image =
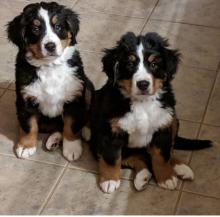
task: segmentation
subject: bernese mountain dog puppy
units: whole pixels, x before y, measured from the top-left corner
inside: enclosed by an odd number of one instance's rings
[[[186,149],[198,149],[211,146],[211,142],[206,140],[191,140],[182,138],[177,136],[178,128],[178,121],[175,109],[175,99],[171,84],[171,82],[177,70],[180,55],[177,50],[172,50],[168,48],[168,41],[160,36],[156,33],[149,33],[143,36],[136,36],[133,32],[129,32],[123,35],[114,48],[105,50],[105,54],[102,60],[103,64],[103,71],[107,74],[108,78],[107,82],[100,90],[96,91],[92,104],[91,135],[91,147],[99,162],[99,184],[102,190],[107,193],[113,192],[120,186],[120,171],[121,165],[127,166],[133,168],[136,172],[134,183],[137,190],[142,190],[148,182],[153,174],[159,186],[168,189],[175,189],[177,186],[177,177],[192,180],[194,176],[193,172],[191,168],[174,157],[173,148]]]
[[[93,85],[85,75],[82,62],[79,53],[76,48],[76,38],[79,28],[79,19],[76,13],[62,5],[52,2],[50,3],[42,2],[28,5],[24,8],[22,13],[9,22],[7,30],[8,34],[8,39],[19,48],[16,60],[16,101],[17,115],[20,126],[20,134],[18,143],[15,148],[16,153],[18,158],[27,158],[36,152],[36,145],[38,132],[47,132],[54,133],[48,140],[46,144],[47,148],[51,149],[61,141],[63,141],[63,154],[66,159],[70,161],[78,159],[82,153],[81,136],[81,131],[87,121],[93,89]]]

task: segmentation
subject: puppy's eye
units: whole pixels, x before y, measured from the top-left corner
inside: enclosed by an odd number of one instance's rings
[[[32,28],[32,32],[36,34],[38,34],[40,30],[41,29],[37,26],[33,26]]]
[[[129,61],[134,62],[136,61],[136,56],[134,55],[130,55],[129,57]]]
[[[158,66],[157,65],[155,62],[152,62],[150,65],[152,69],[157,69]]]
[[[63,27],[59,24],[55,24],[55,27],[54,27],[56,31],[60,31],[62,28]]]

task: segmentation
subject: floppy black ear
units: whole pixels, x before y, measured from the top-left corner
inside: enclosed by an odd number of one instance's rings
[[[105,54],[102,59],[103,66],[103,70],[106,74],[111,82],[115,83],[118,78],[119,61],[118,58],[119,56],[117,48],[112,48],[114,49],[106,49],[104,50]]]
[[[24,35],[24,26],[22,24],[23,17],[22,19],[22,14],[13,19],[13,20],[8,23],[7,29],[8,39],[20,48],[22,48],[23,47],[25,42]]]
[[[72,35],[72,44],[76,44],[76,36],[79,30],[79,19],[77,14],[71,10],[69,9],[65,9],[66,17],[66,21]]]
[[[180,60],[180,54],[178,50],[173,50],[165,48],[165,60],[166,68],[167,78],[168,80],[172,80],[173,79],[175,74],[177,71]]]

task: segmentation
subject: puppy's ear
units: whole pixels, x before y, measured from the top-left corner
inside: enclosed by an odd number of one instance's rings
[[[103,67],[103,71],[105,72],[109,79],[113,84],[117,81],[119,73],[119,59],[118,47],[111,49],[106,49],[104,50],[105,54],[103,58],[102,59]]]
[[[7,29],[8,39],[20,48],[20,49],[24,47],[25,42],[24,33],[24,27],[22,23],[23,23],[23,15],[21,14],[13,19],[13,20],[8,23]]]
[[[72,44],[76,44],[76,36],[79,30],[79,19],[77,14],[71,10],[69,9],[65,9],[66,17],[66,22],[68,26],[72,36]]]
[[[172,50],[167,48],[163,48],[165,49],[165,54],[164,52],[165,57],[165,61],[167,77],[168,80],[172,80],[173,79],[175,74],[177,71],[180,60],[180,57],[181,55],[178,50]]]

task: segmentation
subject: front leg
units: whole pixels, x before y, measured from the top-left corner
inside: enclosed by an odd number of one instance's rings
[[[31,116],[23,118],[21,116],[17,117],[19,118],[20,126],[20,130],[19,141],[15,148],[16,154],[18,158],[27,158],[34,154],[36,151],[37,140],[38,130],[38,125],[36,116],[32,115],[33,116],[29,115]]]
[[[82,147],[82,143],[81,138],[80,131],[76,132],[74,132],[74,124],[77,124],[72,116],[64,116],[64,120],[63,139],[63,154],[65,158],[69,161],[74,161],[79,159],[82,153],[83,148]]]

